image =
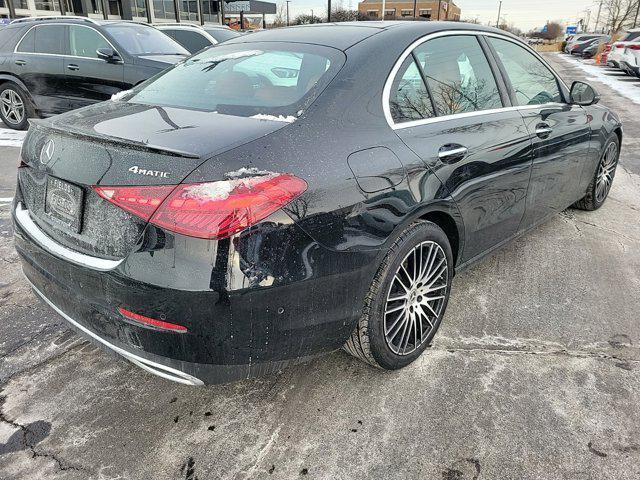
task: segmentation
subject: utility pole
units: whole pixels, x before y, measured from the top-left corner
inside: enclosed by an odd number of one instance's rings
[[[496,24],[496,28],[500,28],[499,27],[501,12],[502,1],[499,2],[498,18]]]
[[[328,0],[328,7],[327,12],[328,10],[328,16],[327,16],[329,24],[331,21],[331,12],[332,8],[331,4],[331,0]],[[383,4],[384,6],[384,3]]]
[[[413,16],[414,22],[416,19],[416,14],[417,4],[417,0],[414,0],[413,5]]]
[[[385,19],[386,13],[386,0],[382,0],[382,21],[386,20]]]
[[[290,25],[289,14],[289,4],[291,0],[286,0],[286,25],[288,26]]]
[[[635,17],[634,24],[634,28],[636,28],[639,14],[640,12],[640,2],[639,0],[638,4]]]
[[[598,10],[595,27],[594,30],[597,34],[598,28],[598,26],[600,18],[601,11],[603,0],[601,0],[599,4]]]
[[[441,4],[442,0],[439,0],[438,3],[438,11],[437,20],[440,21],[441,17]]]

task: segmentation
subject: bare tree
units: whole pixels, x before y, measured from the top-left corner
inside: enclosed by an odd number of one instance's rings
[[[286,2],[281,2],[277,4],[277,9],[272,25],[275,28],[286,26]]]
[[[293,20],[293,24],[296,25],[301,25],[319,23],[323,23],[323,20],[319,17],[315,15],[307,14],[300,14]]]
[[[603,6],[603,10],[607,19],[608,19],[607,24],[612,34],[620,31],[627,27],[631,26],[635,21],[636,14],[638,10],[638,3],[640,0],[605,0]]]
[[[549,40],[553,40],[561,36],[564,30],[561,24],[557,22],[551,22],[547,24],[546,32],[543,32],[543,38]]]

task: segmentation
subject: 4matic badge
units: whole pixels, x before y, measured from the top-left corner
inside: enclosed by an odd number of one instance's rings
[[[141,168],[136,165],[129,168],[128,171],[137,174],[141,175],[152,176],[162,178],[169,178],[169,172],[165,172],[161,171],[151,170]]]

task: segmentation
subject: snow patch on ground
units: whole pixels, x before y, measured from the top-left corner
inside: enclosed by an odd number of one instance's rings
[[[6,128],[0,128],[0,147],[21,147],[27,132],[23,131],[14,130]]]
[[[277,115],[279,116],[264,114],[257,114],[250,117],[251,118],[262,120],[278,121],[282,122],[291,123],[295,121],[296,117],[289,115],[290,116]]]
[[[578,67],[590,76],[586,78],[587,81],[600,82],[610,87],[636,104],[640,104],[640,88],[638,83],[625,81],[620,80],[632,78],[625,75],[607,75],[608,71],[603,67],[597,65],[592,61],[582,61],[562,54],[558,54],[559,58]]]

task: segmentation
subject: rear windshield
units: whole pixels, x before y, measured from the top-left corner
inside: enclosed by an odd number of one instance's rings
[[[312,101],[333,77],[344,62],[344,55],[336,49],[314,45],[271,43],[247,43],[212,47],[180,63],[153,80],[134,90],[132,95],[124,97],[128,102],[209,111],[240,116],[269,115],[279,117],[294,117]]]
[[[104,28],[117,42],[121,46],[131,55],[166,55],[179,54],[188,55],[189,52],[168,36],[153,27],[137,24],[130,24],[118,23],[105,25]]]
[[[633,41],[637,39],[640,35],[640,31],[635,31],[633,32],[628,32],[618,41]]]
[[[241,36],[241,34],[235,31],[221,28],[215,28],[207,29],[205,26],[204,30],[212,36],[216,41],[221,42],[225,41],[229,39]]]

